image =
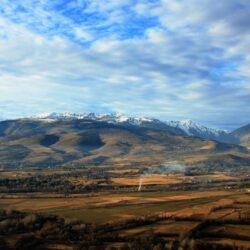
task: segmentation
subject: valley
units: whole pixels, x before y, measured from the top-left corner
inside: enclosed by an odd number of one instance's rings
[[[75,250],[86,249],[125,250],[164,249],[168,250],[185,249],[249,249],[250,217],[250,151],[244,144],[232,144],[188,134],[176,127],[161,124],[157,127],[158,121],[153,123],[143,118],[143,125],[137,120],[111,122],[110,117],[105,121],[99,119],[65,117],[55,118],[46,116],[46,118],[19,119],[0,122],[0,249],[56,249]]]
[[[197,0],[105,0],[0,0],[0,250],[250,250],[250,45],[250,0],[229,1]]]
[[[87,249],[140,249],[177,249],[181,246],[185,249],[221,249],[222,246],[232,250],[238,247],[249,248],[250,216],[250,171],[244,167],[244,171],[207,172],[195,169],[156,173],[140,167],[91,166],[72,170],[66,168],[1,170],[0,175],[0,242],[4,242],[5,249],[16,249],[20,246],[29,249]],[[6,238],[3,232],[8,232],[8,238]],[[61,232],[57,233],[59,225]]]

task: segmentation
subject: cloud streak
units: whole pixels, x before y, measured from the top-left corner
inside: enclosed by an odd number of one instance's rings
[[[249,122],[250,81],[250,29],[250,4],[245,1],[200,1],[196,0],[186,1],[163,0],[147,1],[139,0],[105,1],[64,1],[60,0],[52,1],[45,0],[35,1],[14,1],[2,0],[0,10],[0,66],[1,116],[14,117],[48,111],[63,111],[82,112],[86,111],[107,112],[122,112],[131,114],[153,116],[163,119],[184,119],[189,118],[205,124],[230,129]]]

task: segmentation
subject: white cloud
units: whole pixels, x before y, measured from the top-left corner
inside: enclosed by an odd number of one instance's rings
[[[236,4],[246,6],[236,10],[232,16],[228,14],[236,5],[235,1],[228,0],[219,3],[207,0],[201,3],[199,0],[183,1],[164,0],[151,2],[141,1],[109,1],[105,4],[101,1],[92,1],[86,7],[86,2],[80,0],[65,4],[59,1],[23,1],[18,4],[11,1],[3,0],[4,14],[0,19],[0,87],[1,95],[0,106],[5,106],[3,113],[15,115],[55,110],[82,111],[113,111],[154,116],[165,119],[178,119],[189,118],[204,122],[208,121],[214,125],[221,119],[225,123],[229,123],[237,117],[238,124],[248,122],[250,91],[250,62],[249,51],[250,33],[246,27],[249,19],[246,13],[250,13],[249,4],[242,0]],[[26,12],[17,11],[20,4],[26,8]],[[55,8],[56,3],[63,5],[59,9]],[[134,24],[139,25],[134,31]],[[68,12],[77,14],[66,15]],[[154,25],[150,23],[153,17]]]
[[[94,39],[93,38],[93,37],[90,32],[87,31],[81,28],[76,28],[75,27],[74,32],[77,38],[89,41]]]

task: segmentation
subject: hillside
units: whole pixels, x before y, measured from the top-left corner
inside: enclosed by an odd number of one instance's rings
[[[94,113],[58,113],[55,112],[51,113],[44,113],[30,118],[45,121],[56,121],[84,119],[96,121],[101,121],[116,124],[121,124],[126,125],[126,124],[139,126],[140,127],[153,128],[158,130],[169,131],[185,135],[201,137],[202,138],[228,142],[232,138],[229,136],[229,132],[219,129],[211,128],[198,124],[195,122],[190,120],[172,121],[164,121],[154,118],[149,117],[145,117],[127,116],[123,114],[113,113],[102,114]]]
[[[242,127],[236,130],[231,133],[231,136],[235,138],[235,141],[242,145],[247,147],[250,148],[250,124],[247,125]]]
[[[142,165],[163,164],[167,161],[176,160],[189,164],[195,164],[198,162],[212,158],[220,157],[220,159],[227,155],[235,155],[249,161],[247,150],[243,147],[208,140],[184,135],[177,129],[169,128],[165,127],[164,130],[128,124],[128,123],[119,124],[83,119],[42,120],[40,119],[21,119],[17,120],[5,121],[0,122],[0,159],[2,167],[20,167],[33,166],[31,167],[64,165],[71,166],[80,166],[88,164],[113,164],[122,166],[136,164]]]

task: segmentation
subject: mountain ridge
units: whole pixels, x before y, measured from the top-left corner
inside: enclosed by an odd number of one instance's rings
[[[53,112],[51,113],[43,113],[29,118],[32,119],[37,119],[45,121],[58,120],[84,119],[88,119],[98,121],[104,121],[110,123],[126,123],[139,126],[164,129],[165,125],[167,130],[171,127],[186,135],[193,136],[197,136],[203,138],[218,140],[223,140],[226,136],[230,134],[228,131],[220,129],[212,128],[207,127],[199,124],[191,120],[187,120],[173,121],[174,120],[167,121],[163,121],[159,119],[149,117],[133,116],[127,116],[123,114],[117,113],[72,113],[68,112],[62,113]]]
[[[136,116],[128,116],[121,113],[99,113],[89,112],[82,113],[60,112],[53,112],[49,113],[43,113],[36,115],[28,117],[23,117],[15,120],[22,120],[39,121],[48,123],[56,121],[88,120],[106,122],[111,124],[130,125],[165,131],[180,134],[180,135],[193,136],[206,139],[218,141],[224,143],[243,145],[244,146],[250,148],[250,133],[249,129],[245,129],[250,125],[246,125],[235,130],[231,131],[209,127],[200,124],[191,120],[184,120],[176,121],[172,120],[166,121],[150,117]],[[241,134],[243,130],[245,133]]]
[[[209,160],[212,157],[228,160],[230,164],[239,164],[233,159],[227,157],[230,155],[241,157],[244,164],[250,164],[250,158],[249,151],[245,148],[241,146],[228,144],[192,136],[185,135],[181,130],[171,127],[165,124],[151,123],[147,120],[143,120],[143,126],[133,125],[126,122],[117,123],[101,121],[96,121],[92,119],[41,119],[28,118],[0,122],[0,167],[15,167],[19,168],[23,166],[37,167],[60,166],[86,166],[86,164],[119,165],[141,165],[146,166],[161,165],[167,160],[177,160],[187,164],[194,164],[207,160],[210,165],[215,163]],[[156,129],[153,125],[158,124]]]

